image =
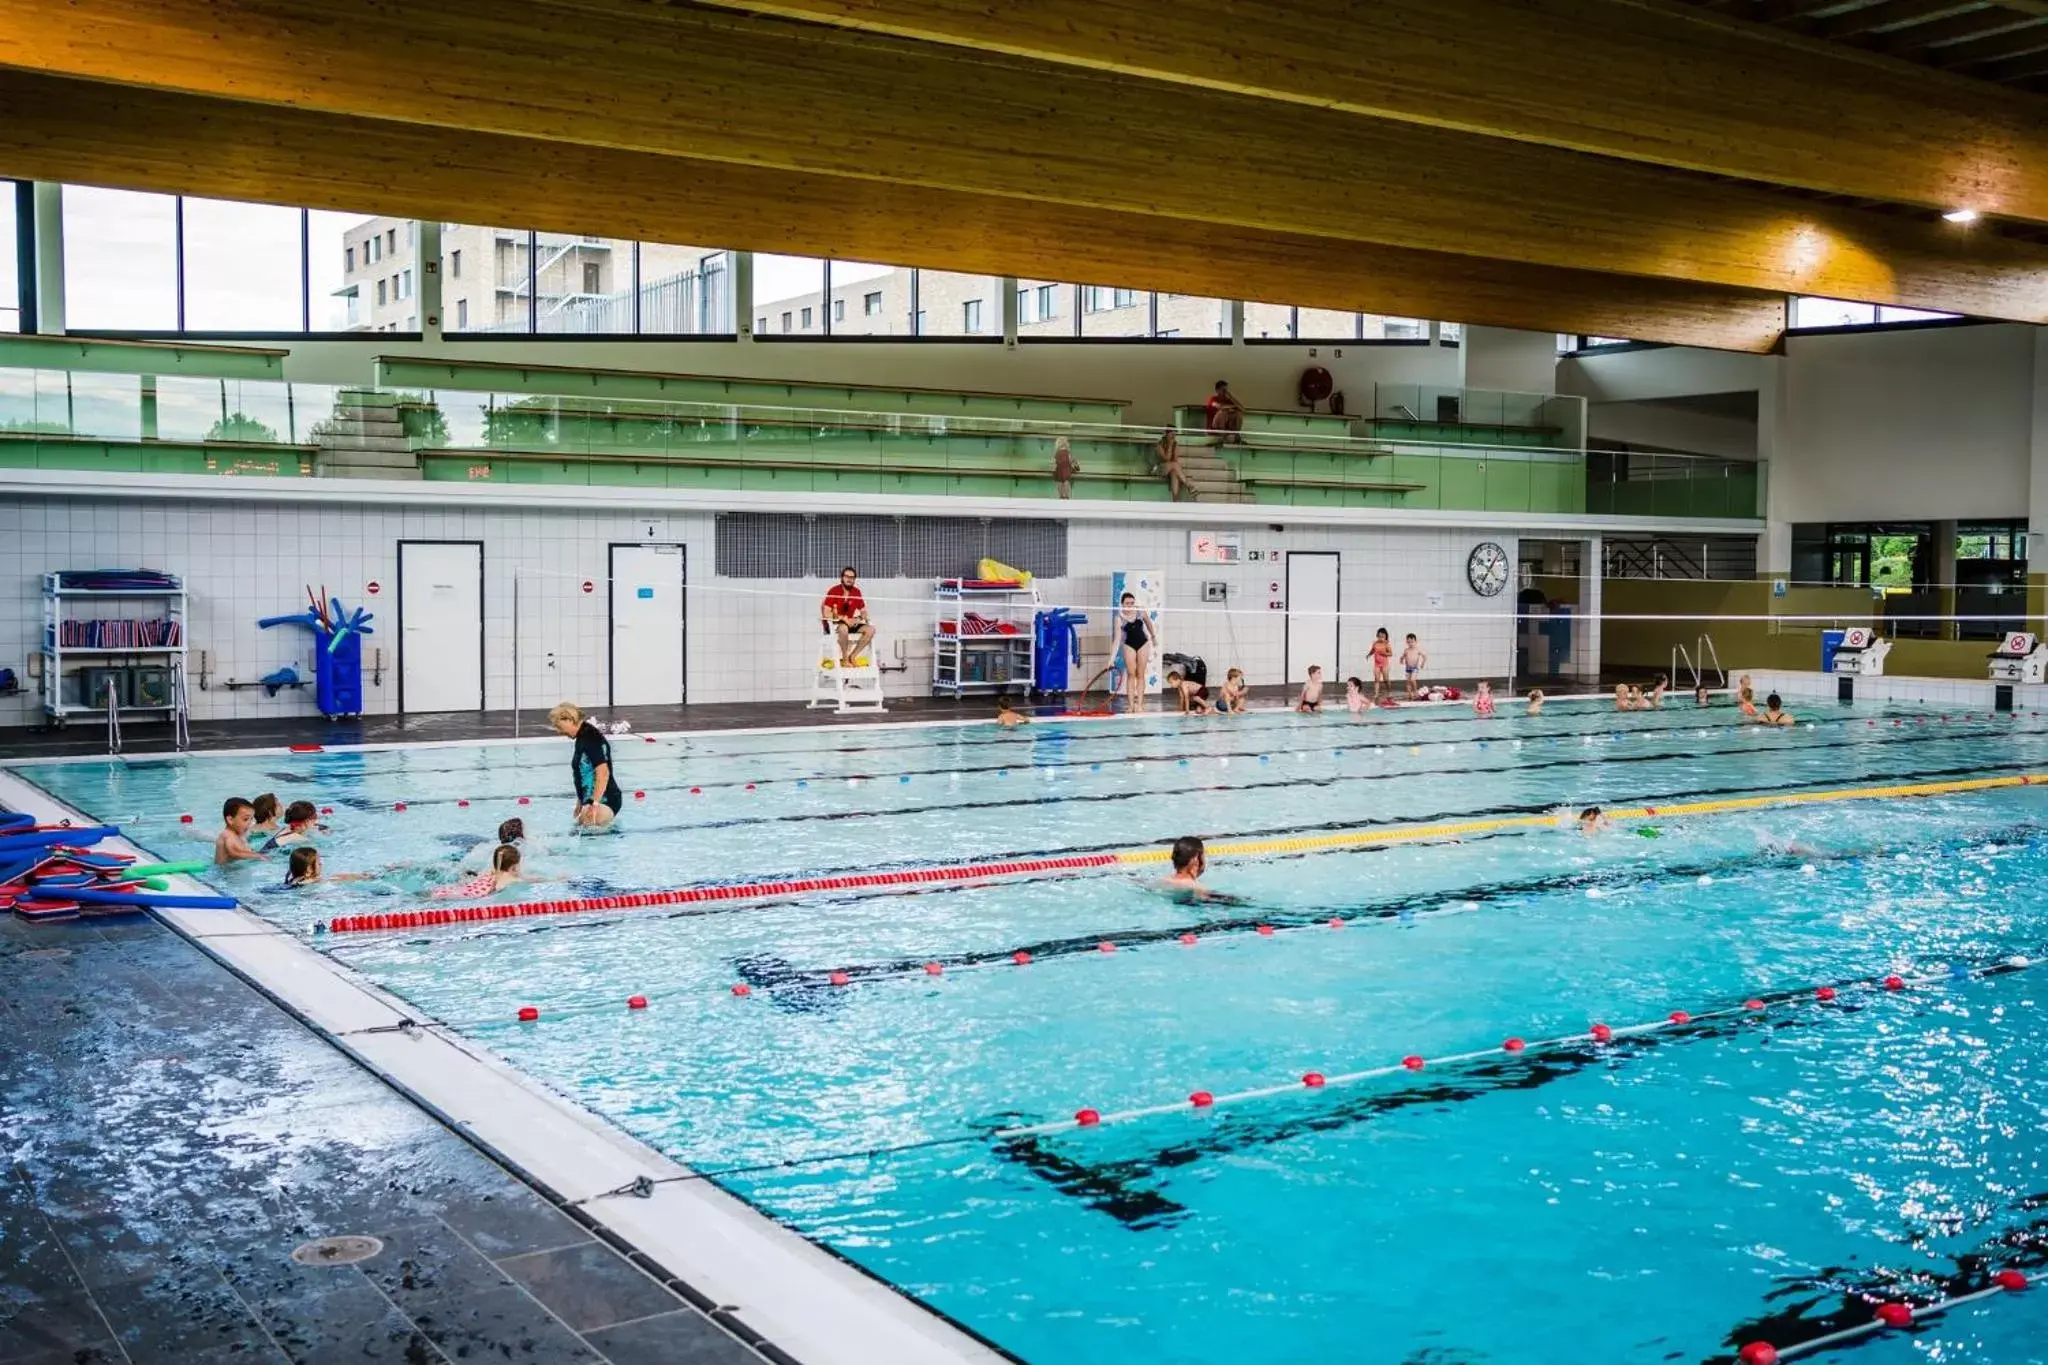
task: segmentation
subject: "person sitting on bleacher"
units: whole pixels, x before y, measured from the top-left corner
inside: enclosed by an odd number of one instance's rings
[[[1233,443],[1242,439],[1238,434],[1244,426],[1245,409],[1230,391],[1227,381],[1220,380],[1215,383],[1214,391],[1206,402],[1206,429],[1221,434],[1222,443]]]
[[[836,635],[840,665],[850,668],[856,666],[856,660],[872,641],[874,629],[868,618],[863,595],[856,586],[857,572],[851,565],[841,569],[838,583],[828,590],[821,605],[821,625],[827,635]]]

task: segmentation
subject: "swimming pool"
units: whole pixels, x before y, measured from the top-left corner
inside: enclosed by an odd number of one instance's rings
[[[1207,880],[1251,906],[1185,905],[1153,893],[1144,868],[320,938],[324,949],[557,1090],[1027,1360],[1718,1360],[1752,1338],[1791,1343],[1869,1314],[1868,1302],[1972,1287],[2000,1265],[2048,1265],[2048,1184],[2039,1173],[2047,1089],[2031,960],[2048,948],[2048,915],[2028,892],[2048,869],[2048,793],[2022,789],[1640,821],[1596,838],[1525,826],[1442,841],[1217,862]],[[388,869],[382,882],[284,894],[273,868],[212,879],[290,928],[401,904],[510,815],[544,832],[532,864],[550,897],[1146,847],[1181,833],[1280,840],[1369,827],[2048,771],[2048,734],[2037,719],[1831,705],[1788,734],[1734,727],[1728,709],[1621,716],[1583,704],[1485,724],[1453,710],[1331,716],[846,730],[614,741],[628,808],[616,836],[566,838],[566,742],[34,766],[22,774],[168,857],[191,852],[223,795],[272,790],[333,806],[330,869]],[[2009,1362],[2047,1358],[2048,1292],[2000,1298],[1827,1358]]]

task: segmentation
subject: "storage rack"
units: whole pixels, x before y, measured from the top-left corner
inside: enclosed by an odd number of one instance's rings
[[[171,586],[156,588],[82,588],[64,586],[65,571],[52,571],[42,575],[43,628],[41,689],[44,711],[53,725],[61,727],[70,716],[108,714],[105,694],[70,702],[65,695],[66,666],[90,663],[114,666],[161,660],[168,674],[163,705],[120,705],[119,712],[176,717],[189,637],[186,590],[181,578],[171,578]],[[115,648],[70,646],[63,644],[62,624],[73,619],[97,619],[93,613],[115,605],[149,602],[155,611],[178,625],[177,645]],[[69,609],[78,602],[97,604],[91,611]]]
[[[1021,585],[977,586],[974,579],[942,578],[936,582],[934,603],[932,695],[961,697],[973,693],[995,694],[1011,691],[1028,694],[1033,685],[1035,666],[1034,614],[1040,599],[1035,587]],[[1016,634],[969,635],[965,633],[965,618],[969,611],[1016,626]]]

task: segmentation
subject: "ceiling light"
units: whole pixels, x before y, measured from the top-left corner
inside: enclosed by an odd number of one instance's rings
[[[1959,208],[1943,213],[1942,217],[1945,221],[1956,224],[1966,225],[1974,223],[1979,219],[1980,215],[1977,210],[1969,208]]]

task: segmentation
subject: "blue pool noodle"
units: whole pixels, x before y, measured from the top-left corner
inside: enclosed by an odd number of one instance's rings
[[[231,898],[215,896],[166,894],[147,890],[127,891],[102,890],[67,886],[55,890],[53,898],[95,905],[128,905],[140,908],[181,909],[234,909],[237,903]]]

